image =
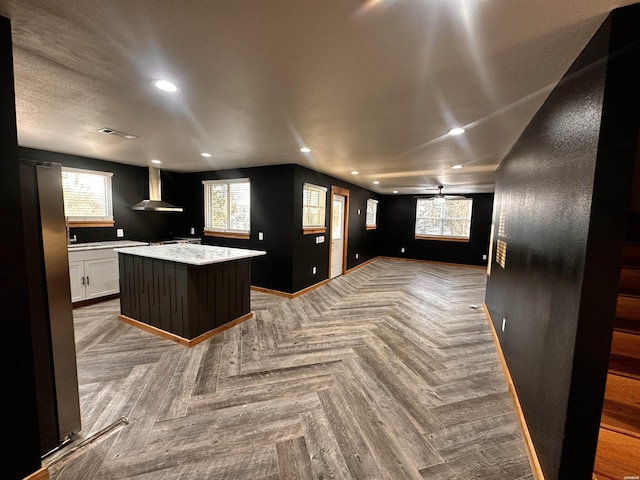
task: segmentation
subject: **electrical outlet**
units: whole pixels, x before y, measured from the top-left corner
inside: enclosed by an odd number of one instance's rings
[[[190,234],[193,235],[195,234],[195,227],[191,227],[190,230]]]
[[[317,271],[316,267],[314,267],[316,266],[312,267],[312,274],[313,274],[315,275]]]
[[[259,232],[258,235],[258,240],[263,240],[264,238],[263,232]]]
[[[506,325],[506,318],[503,318],[502,320],[502,324],[501,328],[502,332],[504,332]]]
[[[357,252],[355,255],[355,259],[358,259],[359,258],[359,254]]]
[[[317,236],[316,239],[316,244],[324,243],[325,239],[325,237],[323,236]]]
[[[485,253],[482,257],[483,260],[487,260],[487,256]]]
[[[361,209],[358,209],[357,212],[358,215],[362,214],[361,213]]]
[[[405,253],[405,249],[406,248],[402,247],[401,246],[400,253]]]
[[[125,237],[124,236],[124,230],[120,228],[118,228],[116,232],[116,236],[119,238]]]

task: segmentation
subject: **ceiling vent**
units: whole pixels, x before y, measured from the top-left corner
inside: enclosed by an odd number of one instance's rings
[[[123,138],[129,140],[139,138],[135,135],[130,134],[123,132],[119,131],[109,128],[105,127],[99,129],[98,132],[105,133]]]

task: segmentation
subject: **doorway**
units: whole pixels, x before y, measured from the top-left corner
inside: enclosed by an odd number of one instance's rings
[[[331,238],[330,261],[330,278],[332,279],[344,273],[346,269],[346,258],[348,243],[347,244],[348,227],[348,207],[349,191],[338,187],[333,186],[331,192]]]

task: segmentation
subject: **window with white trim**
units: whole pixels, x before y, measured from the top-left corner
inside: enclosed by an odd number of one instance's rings
[[[470,232],[473,200],[466,198],[455,199],[437,198],[418,198],[416,210],[415,237],[419,239],[430,239],[460,241],[468,241],[470,237]]]
[[[113,173],[66,167],[62,167],[62,180],[65,217],[69,226],[114,226],[112,198],[112,179]]]
[[[250,181],[247,177],[239,179],[203,181],[204,191],[204,229],[205,235],[224,236],[239,238],[248,238],[250,233]]]
[[[366,229],[375,229],[377,226],[377,215],[378,201],[373,199],[368,199],[366,206]]]
[[[326,195],[327,189],[321,186],[310,184],[303,184],[303,206],[302,225],[304,233],[318,233],[326,231]]]

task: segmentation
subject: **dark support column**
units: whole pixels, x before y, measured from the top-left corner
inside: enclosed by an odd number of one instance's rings
[[[4,338],[8,344],[2,349],[4,380],[4,401],[10,421],[4,422],[3,436],[9,440],[3,448],[2,478],[24,478],[41,468],[34,367],[30,327],[29,304],[26,286],[28,280],[26,265],[19,174],[19,166],[10,21],[0,16],[0,217],[7,228],[0,237],[0,310],[3,316]]]

